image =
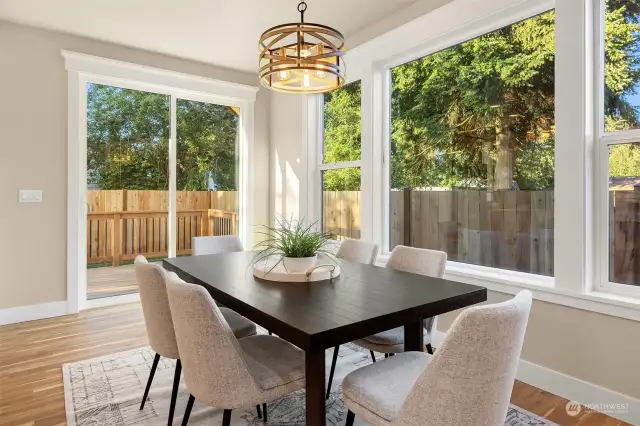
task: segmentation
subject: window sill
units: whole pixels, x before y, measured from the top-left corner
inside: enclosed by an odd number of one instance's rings
[[[518,272],[452,262],[447,262],[445,278],[452,280],[485,287],[491,291],[509,294],[515,294],[524,289],[530,290],[533,294],[534,299],[542,301],[636,321],[640,321],[640,299],[601,292],[575,293],[555,287],[555,278]],[[376,264],[383,267],[388,260],[389,254],[379,255]]]

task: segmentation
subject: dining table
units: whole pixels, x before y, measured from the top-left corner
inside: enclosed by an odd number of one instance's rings
[[[393,328],[404,326],[404,346],[406,351],[424,351],[423,319],[436,316],[485,301],[488,297],[486,288],[450,280],[409,273],[388,268],[333,259],[340,267],[339,275],[329,280],[305,282],[277,282],[254,276],[252,267],[256,252],[250,251],[163,259],[163,266],[187,282],[203,286],[217,302],[231,309],[301,349],[305,352],[306,397],[306,425],[311,426],[325,426],[325,350]]]

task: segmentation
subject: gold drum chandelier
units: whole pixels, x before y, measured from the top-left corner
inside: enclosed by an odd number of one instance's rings
[[[259,44],[260,53],[259,76],[262,83],[265,87],[278,91],[305,94],[329,92],[342,86],[345,80],[344,47],[344,36],[338,31],[330,27],[318,24],[304,22],[304,14],[308,5],[301,0],[297,8],[301,15],[301,23],[291,23],[277,26],[269,29],[262,34]]]

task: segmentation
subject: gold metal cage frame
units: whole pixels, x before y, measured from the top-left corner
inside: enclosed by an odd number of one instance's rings
[[[262,35],[259,42],[260,55],[259,76],[262,84],[267,88],[281,92],[310,94],[315,93],[324,93],[339,88],[344,84],[346,68],[343,60],[344,50],[344,36],[338,31],[328,26],[304,22],[304,13],[307,4],[302,0],[298,6],[298,10],[301,14],[301,22],[280,25],[266,30]]]

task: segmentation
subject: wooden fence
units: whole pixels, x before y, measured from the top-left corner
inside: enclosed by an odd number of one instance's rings
[[[87,190],[87,202],[90,212],[87,216],[87,260],[89,264],[110,263],[117,267],[121,262],[134,259],[139,253],[150,258],[168,256],[168,242],[167,229],[169,191],[141,190],[124,190]],[[177,255],[186,255],[191,253],[191,238],[196,236],[236,234],[238,225],[238,199],[236,191],[178,191],[176,198],[177,221],[176,222]]]
[[[609,228],[610,251],[609,260],[610,281],[625,284],[640,285],[640,190],[633,191],[610,191]]]
[[[400,244],[447,251],[450,260],[553,276],[554,238],[554,195],[552,191],[489,191],[473,190],[434,191],[395,191],[390,192],[390,247]],[[111,191],[88,191],[88,203],[91,209],[87,229],[87,251],[90,263],[110,262],[116,252],[116,262],[133,259],[138,254],[161,257],[167,253],[166,227],[168,200],[168,191],[115,190]],[[238,196],[236,191],[179,191],[177,196],[178,224],[178,254],[189,254],[191,237],[198,235],[224,235],[237,233]],[[640,274],[640,191],[610,191],[610,280],[621,283],[637,284]],[[323,195],[322,229],[335,233],[340,238],[360,238],[360,191],[325,191]],[[120,235],[121,244],[113,244],[113,235]],[[114,223],[121,223],[119,232]]]
[[[168,211],[169,191],[151,190],[124,190],[87,190],[87,204],[91,213],[134,211]],[[200,209],[209,209],[238,212],[238,200],[237,191],[177,191],[176,202],[178,211]]]
[[[496,191],[492,192],[475,190],[431,191],[395,191],[390,192],[390,226],[389,235],[391,249],[399,244],[446,251],[450,260],[545,275],[554,275],[554,191]],[[640,191],[610,191],[610,281],[638,285],[640,274]],[[336,234],[340,238],[360,238],[360,217],[359,192],[340,192],[326,191],[323,196],[323,229]]]
[[[141,254],[149,258],[168,257],[168,211],[144,211],[142,212],[125,212],[89,213],[87,217],[87,260],[89,264],[102,263],[110,263],[114,266],[120,265],[122,261],[133,260],[137,255]],[[197,236],[224,235],[233,235],[237,233],[238,213],[211,209],[178,211],[176,219],[177,255],[184,255],[191,254],[191,238]]]
[[[390,200],[391,208],[390,248],[398,244],[446,251],[450,260],[461,262],[546,275],[553,275],[554,237],[554,200],[552,191],[497,191],[491,192],[476,190],[430,191],[413,191],[409,189],[404,191],[392,191]]]

